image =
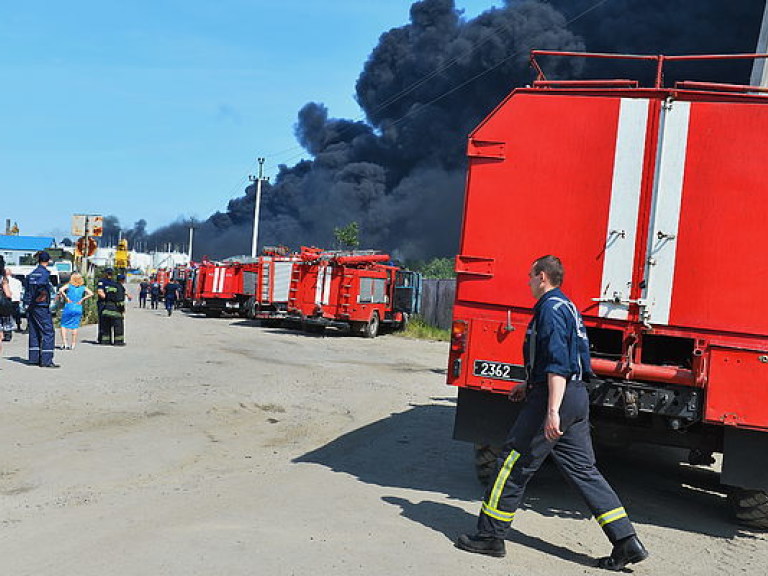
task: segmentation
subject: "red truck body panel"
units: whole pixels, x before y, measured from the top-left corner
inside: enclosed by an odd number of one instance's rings
[[[763,173],[768,147],[768,100],[759,96],[665,89],[533,89],[516,90],[469,136],[469,161],[461,243],[455,266],[458,274],[454,320],[465,323],[464,343],[455,342],[449,359],[448,383],[462,387],[503,392],[522,379],[522,344],[533,304],[526,277],[533,259],[550,253],[560,257],[567,271],[563,288],[582,313],[597,349],[592,367],[600,378],[655,384],[674,384],[704,390],[703,421],[768,431],[768,301],[756,293],[768,279],[768,261],[761,256],[768,205],[768,182]]]

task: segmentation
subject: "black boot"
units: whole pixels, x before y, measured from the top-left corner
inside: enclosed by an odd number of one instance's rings
[[[456,543],[456,547],[469,552],[496,557],[504,557],[506,553],[503,539],[478,534],[472,535],[463,534],[458,539]]]
[[[638,563],[647,558],[649,554],[636,535],[632,535],[617,542],[614,546],[610,556],[599,559],[598,563],[598,567],[608,570],[615,571],[622,571],[627,564]]]

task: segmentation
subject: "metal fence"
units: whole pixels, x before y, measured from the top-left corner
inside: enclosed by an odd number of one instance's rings
[[[454,302],[456,285],[455,279],[423,279],[423,285],[421,309],[421,314],[425,322],[430,325],[445,329],[450,329],[452,320],[452,310]]]

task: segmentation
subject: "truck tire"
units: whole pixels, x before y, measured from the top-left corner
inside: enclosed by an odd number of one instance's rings
[[[256,317],[256,303],[254,297],[250,297],[245,304],[245,309],[247,318],[254,320]]]
[[[363,332],[363,336],[366,338],[374,338],[378,335],[380,324],[379,319],[378,312],[374,311],[370,320],[367,324],[364,325]]]
[[[729,494],[728,498],[737,521],[741,524],[748,527],[760,530],[768,530],[768,493],[760,490],[737,489],[732,490]]]
[[[475,468],[478,481],[484,486],[489,484],[494,478],[496,474],[497,459],[501,450],[497,447],[489,445],[475,445]]]

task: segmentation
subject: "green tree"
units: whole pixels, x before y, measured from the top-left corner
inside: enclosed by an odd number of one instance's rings
[[[354,221],[343,227],[334,227],[334,234],[337,244],[340,249],[354,249],[359,247],[359,226],[357,222]]]
[[[426,278],[446,279],[455,278],[454,260],[450,258],[435,258],[430,261],[414,263],[408,267],[419,272]]]

